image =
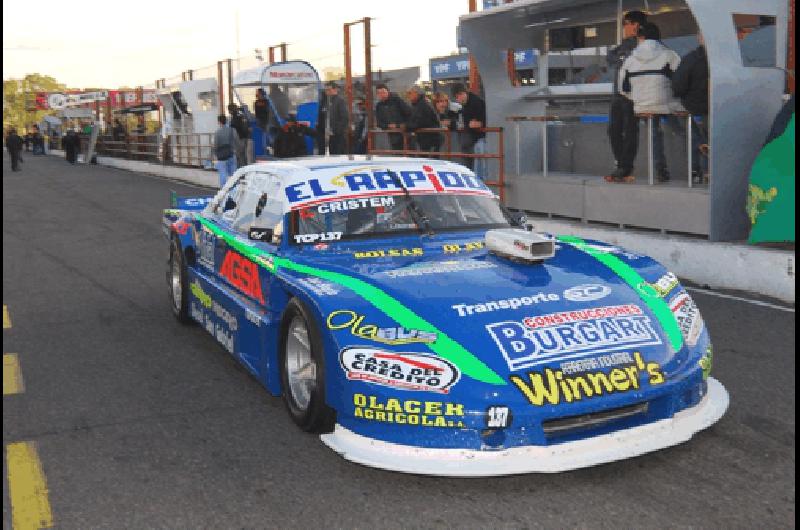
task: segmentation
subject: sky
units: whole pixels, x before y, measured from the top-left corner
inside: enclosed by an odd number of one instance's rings
[[[110,1],[86,0],[76,3],[37,0],[35,8],[25,2],[3,2],[3,79],[20,78],[29,73],[50,75],[71,88],[115,88],[153,85],[155,79],[180,77],[181,72],[191,69],[200,71],[194,78],[216,76],[216,61],[238,56],[251,58],[242,60],[241,67],[255,66],[254,50],[288,42],[288,59],[306,59],[321,72],[327,67],[343,68],[343,23],[372,16],[373,70],[420,66],[422,78],[428,79],[428,58],[456,52],[456,28],[459,16],[468,12],[468,0],[339,0],[234,0],[211,2],[183,2],[144,0],[128,3]],[[353,70],[363,72],[363,28],[359,25],[352,28]]]

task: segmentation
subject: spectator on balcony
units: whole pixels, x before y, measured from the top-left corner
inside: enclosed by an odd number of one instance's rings
[[[653,122],[653,154],[658,182],[669,182],[670,177],[664,152],[663,140],[662,119],[674,132],[682,129],[672,114],[683,109],[673,94],[671,82],[672,75],[680,64],[680,56],[660,42],[661,37],[659,29],[655,24],[645,23],[640,26],[637,36],[639,43],[631,55],[624,62],[619,75],[621,90],[633,101],[634,113],[650,115]],[[634,178],[626,178],[630,182]]]
[[[485,102],[477,95],[468,91],[463,84],[458,84],[453,87],[453,95],[457,102],[462,105],[461,113],[465,130],[460,136],[463,153],[486,154],[486,133],[482,130],[486,125],[486,109]],[[483,178],[487,176],[487,165],[485,159],[476,158],[466,158],[465,164],[474,171],[477,176]]]
[[[234,129],[227,125],[227,117],[222,113],[218,118],[219,127],[215,133],[214,138],[214,150],[217,161],[216,166],[219,176],[220,189],[224,186],[228,178],[230,178],[236,170],[236,152],[239,141],[238,135]]]
[[[235,104],[231,103],[228,107],[231,118],[230,125],[237,133],[239,140],[236,151],[237,167],[243,167],[249,163],[248,154],[251,141],[250,136],[250,128],[247,120],[240,109]]]
[[[329,81],[326,86],[326,90],[327,102],[325,116],[325,135],[328,141],[328,148],[329,154],[334,155],[346,154],[347,150],[347,136],[349,128],[349,115],[346,102],[339,94],[339,88],[335,81]]]
[[[412,86],[407,92],[407,97],[411,105],[411,113],[407,125],[407,131],[414,132],[419,129],[436,128],[440,128],[438,116],[433,107],[429,104],[425,95],[422,89],[416,86]],[[435,132],[416,133],[416,140],[419,150],[429,152],[435,152],[439,150],[442,139],[440,134]]]
[[[618,79],[619,72],[624,62],[638,45],[637,33],[641,25],[647,22],[646,15],[640,11],[628,11],[623,18],[623,39],[620,45],[610,50],[607,55],[607,61],[610,69],[613,82],[613,93],[609,113],[608,135],[616,163],[616,169],[604,178],[608,181],[613,182],[621,181],[626,177],[632,176],[633,164],[637,152],[639,132],[637,119],[634,113],[633,102],[624,95],[620,93]]]
[[[456,129],[458,117],[458,112],[454,108],[461,108],[456,102],[451,103],[447,94],[443,92],[436,92],[433,98],[433,105],[439,121],[440,127],[452,132]],[[440,147],[445,142],[444,135],[451,133],[447,132],[441,134],[440,143]]]
[[[256,92],[256,99],[253,104],[253,108],[255,116],[256,124],[261,128],[263,132],[266,132],[270,114],[269,102],[266,98],[266,92],[260,88]]]
[[[682,58],[680,63],[672,78],[672,87],[675,96],[679,98],[684,107],[692,116],[692,177],[694,183],[701,183],[707,170],[708,121],[709,105],[709,67],[702,34],[698,33],[699,46]]]
[[[390,92],[386,84],[381,83],[376,86],[376,93],[378,101],[375,108],[377,127],[383,130],[394,131],[401,133],[405,131],[406,124],[411,115],[411,110],[408,104],[397,95]],[[404,145],[403,138],[403,134],[388,134],[391,149],[396,150],[402,150]]]

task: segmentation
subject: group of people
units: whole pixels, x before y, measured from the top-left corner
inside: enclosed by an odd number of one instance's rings
[[[24,162],[22,155],[23,151],[30,152],[35,155],[41,155],[45,154],[44,138],[40,132],[38,125],[34,125],[21,137],[14,126],[8,129],[5,139],[6,148],[11,159],[12,171],[21,171],[20,164]]]
[[[406,94],[408,102],[391,92],[385,84],[378,84],[376,92],[378,102],[376,106],[376,121],[377,127],[387,132],[389,144],[392,150],[401,151],[405,149],[418,150],[433,153],[441,151],[444,140],[444,133],[431,131],[415,132],[424,129],[445,129],[449,131],[463,129],[459,136],[461,152],[478,155],[486,153],[486,107],[482,98],[471,92],[462,84],[455,85],[452,90],[455,101],[453,105],[445,92],[436,92],[429,101],[422,89],[415,86],[410,88]],[[485,176],[485,159],[471,157],[466,159],[465,165],[474,170],[481,176]],[[406,132],[416,133],[406,147],[404,136]]]
[[[268,100],[264,90],[259,88],[253,105],[253,118],[260,129],[272,137],[272,155],[278,159],[308,155],[306,137],[315,138],[318,152],[332,155],[366,153],[367,146],[366,110],[361,99],[351,114],[336,82],[325,83],[325,97],[321,106],[316,131],[299,122],[295,114],[289,113],[281,94],[271,92]],[[406,92],[407,101],[389,90],[387,84],[377,84],[375,109],[377,127],[386,131],[391,150],[403,151],[405,134],[425,129],[462,130],[459,136],[461,152],[479,155],[486,152],[486,108],[482,98],[458,84],[452,90],[455,102],[451,102],[447,94],[438,91],[429,99],[421,88],[414,86]],[[225,114],[218,117],[219,127],[214,136],[214,153],[221,187],[238,168],[252,162],[252,132],[246,111],[234,104],[228,106],[230,119]],[[434,153],[441,151],[446,133],[425,131],[412,135],[408,149]],[[279,106],[286,106],[286,118],[281,126],[274,117],[269,101],[275,97]],[[464,163],[480,175],[486,175],[485,159],[468,157]],[[353,143],[348,151],[347,136],[351,130]]]
[[[662,123],[678,133],[684,132],[675,115],[676,112],[688,112],[692,117],[692,177],[695,182],[702,182],[706,172],[709,69],[702,36],[698,34],[699,46],[683,58],[663,44],[658,26],[648,21],[646,14],[640,11],[629,11],[623,18],[623,40],[620,45],[610,50],[607,59],[613,75],[614,89],[609,115],[609,137],[616,164],[615,170],[604,178],[609,182],[634,182],[634,162],[638,149],[640,117],[646,116],[653,120],[653,158],[658,182],[669,182],[670,176],[664,151]]]

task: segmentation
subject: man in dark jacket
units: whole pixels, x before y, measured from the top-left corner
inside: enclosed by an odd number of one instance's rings
[[[462,107],[460,112],[462,117],[465,130],[460,136],[462,149],[464,153],[482,154],[486,153],[486,134],[481,129],[486,127],[486,109],[485,102],[477,95],[468,91],[464,85],[458,84],[453,87],[453,94],[455,99]],[[487,166],[485,159],[466,158],[465,165],[475,171],[476,175],[482,178],[486,177]]]
[[[632,176],[633,164],[638,148],[638,140],[639,134],[638,121],[635,115],[633,102],[622,94],[618,85],[619,71],[623,63],[632,53],[639,43],[637,36],[640,27],[647,22],[646,15],[640,11],[630,11],[623,16],[623,39],[620,45],[610,50],[607,55],[607,60],[613,84],[613,92],[609,114],[608,134],[616,164],[616,169],[604,178],[610,182],[620,182]]]
[[[292,158],[308,155],[305,136],[313,136],[315,131],[312,129],[298,122],[295,114],[290,113],[285,124],[276,135],[274,146],[274,156],[277,158]]]
[[[237,145],[236,154],[238,168],[242,167],[248,164],[248,145],[250,141],[250,128],[246,118],[241,111],[234,103],[228,104],[228,109],[231,116],[230,126],[236,131],[240,141]]]
[[[692,165],[693,181],[697,183],[702,182],[707,166],[706,152],[700,148],[708,143],[707,122],[709,110],[709,67],[702,34],[698,34],[699,46],[694,50],[682,58],[680,64],[672,76],[672,87],[675,96],[679,98],[688,112],[693,115],[692,124]]]
[[[411,104],[411,115],[407,124],[407,130],[414,133],[417,129],[434,128],[439,128],[440,124],[437,114],[427,100],[421,88],[414,86],[407,91],[407,96]],[[416,138],[419,149],[423,151],[430,151],[434,152],[438,151],[441,144],[441,135],[437,133],[418,133]]]
[[[325,126],[325,135],[328,139],[329,154],[333,155],[346,154],[347,148],[347,135],[349,127],[349,115],[346,102],[338,93],[339,91],[338,86],[334,81],[330,81],[326,87],[327,102],[325,116],[326,121]]]
[[[20,171],[19,163],[23,146],[23,140],[17,133],[15,128],[11,128],[6,138],[6,147],[11,158],[12,171]]]
[[[399,133],[405,130],[406,124],[411,115],[411,110],[408,104],[395,94],[390,92],[386,84],[381,83],[376,86],[376,94],[379,101],[376,105],[375,112],[376,123],[379,128],[384,130],[395,131]],[[389,134],[389,142],[393,150],[403,150],[403,134]]]
[[[112,130],[113,140],[116,141],[124,141],[126,137],[126,132],[125,128],[119,120],[120,119],[116,119]]]
[[[77,159],[77,154],[80,148],[80,138],[73,128],[71,128],[62,139],[62,146],[65,152],[66,161],[72,164],[75,164]]]

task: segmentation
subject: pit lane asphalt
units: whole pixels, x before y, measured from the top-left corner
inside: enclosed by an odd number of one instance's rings
[[[165,268],[168,247],[160,228],[161,210],[169,206],[168,189],[187,195],[208,194],[203,190],[134,173],[95,166],[69,165],[62,158],[26,156],[22,172],[12,173],[6,156],[3,171],[3,303],[8,305],[13,327],[3,332],[4,352],[18,352],[25,385],[24,394],[3,398],[3,444],[26,440],[36,441],[46,478],[56,528],[77,528],[518,527],[721,527],[770,528],[795,526],[795,314],[693,292],[715,343],[714,374],[730,391],[732,405],[719,423],[683,445],[625,461],[557,475],[530,475],[485,479],[444,479],[385,472],[346,462],[313,436],[302,433],[291,424],[279,398],[273,398],[200,328],[180,326],[171,315],[166,293]],[[4,475],[3,527],[11,528],[7,485]]]

